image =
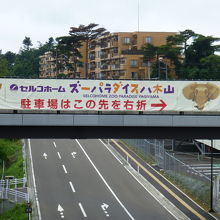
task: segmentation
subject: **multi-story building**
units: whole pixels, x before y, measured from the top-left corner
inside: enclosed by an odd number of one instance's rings
[[[85,44],[83,44],[81,48],[79,48],[80,53],[84,56],[78,60],[82,63],[82,65],[78,65],[74,59],[74,57],[70,57],[69,62],[74,65],[76,65],[76,67],[74,67],[78,70],[75,72],[71,71],[66,68],[65,69],[65,65],[59,65],[62,64],[64,62],[62,56],[63,55],[58,56],[56,55],[54,56],[50,51],[39,57],[40,59],[40,78],[56,78],[64,75],[71,78],[85,78],[85,70],[83,66],[83,65],[85,62],[85,55],[86,51]],[[62,66],[62,68],[59,67]]]
[[[144,62],[142,48],[145,43],[149,43],[158,46],[166,44],[166,37],[172,35],[177,34],[173,32],[119,32],[117,33],[113,33],[107,36],[102,37],[94,41],[91,41],[89,45],[89,68],[88,72],[89,78],[102,79],[150,79],[150,62]]]
[[[56,77],[56,72],[57,74],[55,60],[52,56],[52,53],[50,52],[46,52],[45,54],[39,57],[40,59],[40,70],[39,68],[40,72],[40,78],[51,78]]]
[[[151,71],[151,62],[144,62],[142,48],[145,43],[149,43],[155,46],[158,46],[166,44],[166,38],[171,35],[176,35],[176,32],[118,32],[116,33],[112,33],[89,42],[87,51],[85,43],[80,49],[82,55],[81,62],[83,63],[83,67],[77,67],[77,75],[73,78],[107,79],[150,79]],[[57,72],[56,63],[47,56],[50,54],[46,54],[40,57],[40,66],[41,77],[56,77],[59,73]],[[62,73],[68,75],[68,73],[64,71]],[[88,50],[87,57],[86,54]]]

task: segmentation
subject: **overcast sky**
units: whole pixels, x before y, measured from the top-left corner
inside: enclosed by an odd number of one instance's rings
[[[49,37],[54,37],[68,35],[70,27],[82,24],[86,25],[90,23],[95,23],[100,24],[100,27],[104,27],[111,32],[132,32],[138,30],[138,10],[139,12],[139,31],[162,31],[175,32],[182,31],[186,29],[190,29],[198,33],[206,36],[210,35],[216,37],[220,37],[220,0],[142,0],[53,0],[0,0],[0,47],[3,53],[9,51],[18,52],[23,40],[25,36],[30,37],[35,48],[39,45],[38,42],[45,43]],[[139,3],[139,11],[138,8],[138,1]]]

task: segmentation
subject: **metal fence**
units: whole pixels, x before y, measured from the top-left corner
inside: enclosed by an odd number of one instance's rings
[[[25,176],[24,178],[16,179],[18,178],[13,179],[15,178],[11,179],[6,179],[0,180],[0,187],[7,188],[16,188],[20,187],[25,188],[27,181]]]
[[[27,182],[26,178],[24,177],[25,178],[16,179],[12,179],[0,180],[0,199],[9,199],[16,202],[25,201],[29,201],[28,193],[25,191],[27,191],[25,187]]]
[[[178,159],[175,154],[171,151],[165,149],[165,145],[164,140],[150,139],[123,139],[122,141],[124,142],[134,151],[142,158],[158,167],[164,174],[166,176],[175,183],[179,186],[193,195],[193,197],[198,199],[208,206],[210,205],[210,185],[211,181],[209,177],[199,172],[189,165]],[[213,201],[214,205],[217,209],[219,199],[217,198]],[[215,185],[214,187],[216,188],[220,187]]]
[[[16,189],[4,188],[0,188],[0,198],[3,199],[7,199],[11,200],[15,202],[21,202],[25,201],[28,202],[29,200],[28,193],[20,191]]]

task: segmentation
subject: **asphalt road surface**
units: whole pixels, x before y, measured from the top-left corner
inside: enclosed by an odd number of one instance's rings
[[[136,179],[126,170],[122,162],[113,156],[103,143],[99,140],[83,140],[61,139],[57,140],[53,139],[31,139],[29,143],[32,153],[34,173],[41,217],[42,220],[54,220],[65,219],[74,220],[83,219],[100,220],[104,219],[123,220],[162,220],[171,220],[176,218],[162,206],[154,197],[150,195],[144,187],[138,183]]]

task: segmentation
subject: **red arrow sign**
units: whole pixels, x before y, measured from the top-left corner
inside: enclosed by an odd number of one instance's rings
[[[155,104],[151,104],[151,107],[160,107],[162,108],[158,111],[162,111],[167,105],[164,101],[160,99],[160,102],[162,103]]]

